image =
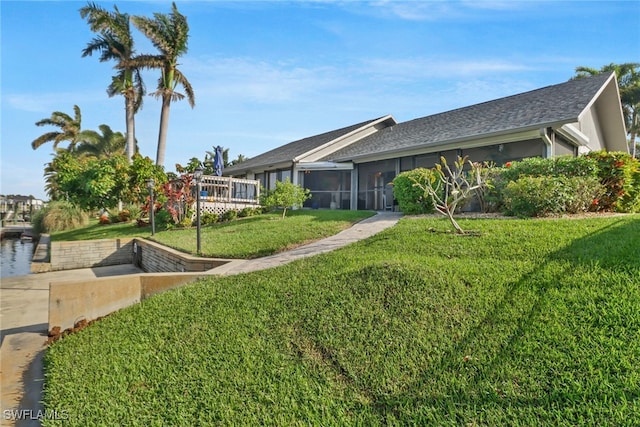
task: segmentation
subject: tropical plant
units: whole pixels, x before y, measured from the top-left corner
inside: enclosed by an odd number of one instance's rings
[[[174,1],[170,15],[154,13],[154,19],[135,15],[131,19],[133,23],[151,42],[160,53],[156,55],[140,55],[127,63],[131,66],[137,68],[160,69],[161,73],[157,89],[152,95],[162,99],[162,103],[156,160],[156,164],[162,166],[164,163],[170,108],[172,102],[184,99],[185,95],[180,93],[175,90],[178,85],[182,86],[189,104],[193,108],[195,104],[194,93],[190,83],[178,68],[178,58],[187,52],[188,36],[189,28],[186,17],[180,14]]]
[[[640,212],[640,161],[627,153],[599,151],[589,153],[585,156],[598,163],[597,164],[599,169],[598,176],[605,189],[604,193],[600,199],[598,205],[599,210],[613,210],[619,212]]]
[[[101,53],[99,62],[116,61],[118,70],[107,90],[108,95],[112,97],[117,94],[123,95],[125,99],[127,150],[127,157],[130,164],[136,151],[135,126],[135,113],[141,108],[145,91],[145,87],[138,67],[132,65],[131,60],[135,58],[134,41],[131,33],[129,15],[122,13],[114,5],[114,12],[109,12],[94,3],[90,3],[80,9],[81,18],[86,19],[92,31],[98,33],[87,45],[82,52],[83,57],[90,56],[96,51]]]
[[[109,158],[78,158],[70,153],[64,152],[55,157],[56,183],[59,191],[65,199],[85,210],[90,210],[115,207],[126,192],[128,180],[128,164],[125,156],[113,156]]]
[[[68,230],[87,225],[89,221],[88,214],[76,205],[66,201],[53,201],[46,207],[36,213],[32,219],[35,234],[40,234]]]
[[[267,193],[262,202],[263,205],[270,208],[274,208],[279,207],[283,209],[282,218],[285,218],[288,207],[294,208],[303,206],[304,202],[311,197],[310,190],[294,184],[287,178],[284,182],[280,181],[276,181],[275,188]]]
[[[230,162],[230,165],[236,165],[244,162],[248,160],[249,160],[249,158],[241,154],[237,154],[239,155],[235,159]]]
[[[456,221],[453,216],[458,206],[469,199],[477,190],[487,186],[485,179],[486,175],[482,173],[483,165],[479,163],[473,163],[466,157],[458,157],[454,164],[454,169],[450,168],[445,158],[441,157],[440,164],[436,164],[430,177],[425,181],[414,179],[415,185],[430,196],[436,211],[448,217],[457,234],[465,234],[465,232]],[[464,170],[467,165],[469,170]]]
[[[101,133],[89,130],[85,132],[85,137],[83,142],[76,146],[75,154],[81,157],[85,157],[106,158],[117,155],[125,155],[127,142],[125,136],[120,132],[114,132],[106,123],[99,126]]]
[[[169,179],[162,167],[155,165],[149,157],[143,157],[137,152],[133,158],[133,162],[129,167],[128,178],[129,180],[126,192],[123,196],[123,200],[133,204],[141,204],[148,200],[149,193],[148,184],[149,179],[154,179],[154,191],[157,192]]]
[[[630,63],[616,64],[612,63],[602,67],[598,70],[593,68],[582,66],[576,67],[576,75],[574,79],[605,73],[615,72],[618,84],[623,112],[629,140],[632,156],[636,158],[637,138],[640,133],[640,63]]]
[[[34,150],[48,142],[52,142],[55,151],[61,142],[69,142],[67,149],[72,152],[76,145],[83,140],[85,135],[81,129],[81,111],[79,106],[74,105],[74,117],[59,111],[54,111],[49,118],[40,120],[34,124],[39,127],[46,126],[53,126],[59,128],[60,130],[45,133],[32,141],[31,145]]]

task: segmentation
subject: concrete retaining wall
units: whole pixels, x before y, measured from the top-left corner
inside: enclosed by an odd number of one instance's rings
[[[57,326],[64,330],[72,327],[80,320],[90,321],[136,303],[157,293],[189,283],[202,276],[202,273],[230,262],[224,259],[194,257],[150,241],[137,238],[135,239],[112,239],[85,241],[59,242],[51,242],[51,271],[126,264],[134,264],[149,274],[137,274],[99,278],[81,281],[53,282],[49,284],[49,330]]]
[[[148,240],[140,239],[136,239],[134,248],[135,252],[133,263],[146,272],[152,273],[167,272],[200,272],[209,270],[225,264],[230,260],[214,258],[202,258],[189,255]]]
[[[106,266],[125,264],[131,264],[133,261],[133,247],[134,239],[129,238],[125,239],[110,239],[79,241],[51,242],[50,249],[50,257],[51,271],[55,271]]]
[[[226,264],[228,260],[213,258],[203,258],[191,256],[148,240],[138,238],[134,239],[108,239],[84,241],[50,242],[50,263],[43,269],[37,271],[55,271],[126,264],[134,264],[146,272],[152,273],[165,272],[202,272]]]
[[[50,235],[46,234],[42,234],[39,238],[30,266],[30,273],[42,273],[51,271],[50,256],[49,250],[50,244]]]
[[[90,321],[109,314],[121,309],[138,303],[142,300],[156,294],[194,281],[202,275],[195,273],[185,274],[139,274],[98,278],[86,281],[50,282],[49,287],[49,331],[57,326],[62,330],[73,327],[80,320]]]

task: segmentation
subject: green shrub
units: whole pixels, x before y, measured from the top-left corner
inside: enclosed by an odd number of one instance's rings
[[[215,213],[207,212],[206,212],[201,215],[201,225],[211,225],[217,223],[219,219],[219,215]]]
[[[418,168],[413,170],[400,173],[393,181],[393,194],[398,203],[399,210],[405,214],[421,214],[434,212],[434,207],[432,199],[427,192],[416,183],[426,184],[433,176],[432,170],[424,168]]]
[[[32,223],[35,234],[49,233],[54,232],[74,229],[88,224],[89,220],[88,214],[80,208],[66,201],[57,201],[49,203],[47,207],[35,213],[32,219]]]
[[[560,176],[575,177],[588,177],[586,176],[598,177],[598,162],[588,157],[582,156],[577,157],[567,156],[561,156],[553,158],[528,158],[515,162],[508,162],[502,169],[502,178],[508,182],[515,181],[522,176],[551,176],[556,177]]]
[[[523,176],[514,181],[509,182],[503,190],[505,213],[509,215],[534,217],[532,216],[545,216],[557,214],[585,212],[591,209],[605,191],[598,179],[594,177],[541,176]]]
[[[577,178],[587,179],[585,186],[590,189],[593,185],[593,178],[598,178],[600,169],[598,163],[595,159],[585,156],[574,157],[570,156],[561,156],[553,158],[528,158],[520,161],[508,162],[502,168],[492,168],[489,172],[488,181],[490,185],[485,197],[487,202],[488,210],[498,211],[511,212],[511,203],[507,207],[505,189],[512,183],[523,177],[547,177],[552,178],[556,177]],[[570,203],[554,209],[554,211],[567,212],[577,209],[581,211],[581,207],[577,208]],[[575,201],[576,206],[582,206],[584,196]],[[530,182],[522,182],[523,186],[536,185]],[[578,190],[578,182],[570,184]],[[532,201],[537,196],[531,195]],[[596,197],[589,200],[590,204]],[[561,184],[554,183],[556,187]],[[528,216],[532,215],[514,214]],[[557,187],[554,191],[559,191]],[[514,194],[510,192],[510,197]]]
[[[640,212],[640,160],[634,158],[629,154],[622,152],[614,152],[599,151],[589,153],[585,156],[596,162],[598,166],[598,175],[605,188],[605,192],[599,201],[599,208],[602,210],[611,210],[621,212]]]
[[[173,217],[166,209],[161,209],[155,212],[155,224],[156,228],[161,230],[163,229],[168,230],[173,228],[175,224]]]
[[[135,204],[130,204],[125,207],[126,210],[129,211],[130,220],[132,219],[136,219],[140,218],[142,214],[142,210],[140,206]]]
[[[220,219],[222,220],[220,221],[231,221],[237,218],[238,214],[239,213],[235,210],[228,210],[223,213]]]
[[[192,220],[190,216],[185,216],[184,218],[179,221],[178,226],[182,228],[188,228],[192,227],[195,223],[196,222]]]
[[[252,216],[257,214],[257,210],[251,207],[246,207],[244,208],[238,212],[238,217],[243,218]]]

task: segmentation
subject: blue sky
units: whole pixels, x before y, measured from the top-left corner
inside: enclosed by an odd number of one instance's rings
[[[176,163],[186,164],[191,157],[201,158],[217,144],[230,149],[231,159],[240,154],[251,157],[291,141],[389,114],[400,122],[566,81],[574,75],[576,65],[598,68],[609,63],[640,62],[640,1],[518,1],[321,1],[259,2],[177,1],[178,11],[187,16],[190,27],[189,50],[179,66],[195,90],[196,106],[192,110],[185,101],[172,104],[165,165],[167,171],[174,171]],[[94,35],[77,12],[87,2],[67,1],[0,1],[1,30],[1,172],[0,193],[31,195],[46,199],[42,168],[52,159],[52,145],[45,145],[34,151],[30,144],[36,137],[52,129],[33,124],[59,110],[72,115],[74,103],[81,107],[83,129],[96,129],[103,123],[118,131],[125,132],[123,98],[108,98],[105,90],[113,74],[112,63],[100,63],[96,57],[81,58],[81,51]],[[136,116],[136,134],[142,154],[155,159],[161,103],[148,95],[142,111]],[[170,1],[98,1],[110,11],[116,3],[122,13],[151,16],[155,12],[169,13]],[[138,52],[152,53],[154,48],[134,29]],[[149,91],[154,90],[158,75],[153,70],[143,74]]]

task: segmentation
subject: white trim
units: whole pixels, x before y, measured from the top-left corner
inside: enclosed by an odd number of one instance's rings
[[[392,126],[398,124],[392,115],[387,115],[378,119],[324,144],[293,158],[294,163],[306,161],[313,162],[366,137],[378,131],[382,127],[388,127],[386,126],[382,126],[385,122],[390,121]]]
[[[555,130],[558,133],[574,142],[580,146],[589,146],[589,137],[583,133],[572,124],[567,124]]]
[[[347,163],[325,162],[304,162],[296,164],[296,169],[300,171],[311,170],[353,170],[353,163]]]

